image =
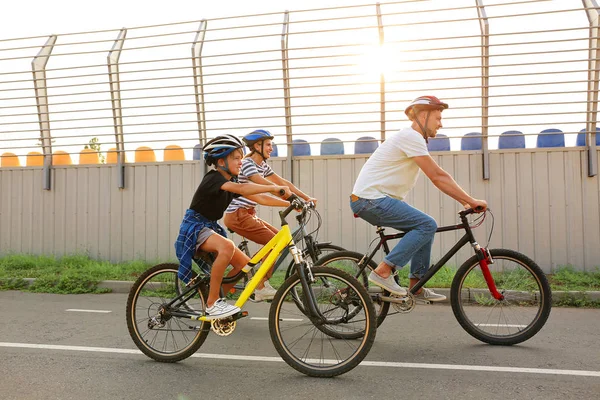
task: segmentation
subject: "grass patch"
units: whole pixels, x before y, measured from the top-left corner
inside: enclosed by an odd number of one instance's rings
[[[577,295],[574,295],[570,293],[565,293],[561,298],[556,301],[556,306],[567,307],[597,308],[600,308],[600,301],[590,299],[588,295],[582,292]]]
[[[144,271],[152,265],[142,261],[134,261],[114,264],[106,261],[100,261],[94,260],[85,255],[72,255],[63,257],[26,255],[20,254],[12,254],[0,258],[0,290],[20,290],[36,292],[68,294],[93,293],[104,293],[111,290],[97,288],[99,282],[105,280],[122,280],[129,281],[134,280]],[[36,280],[32,285],[28,286],[23,278],[35,278]]]
[[[554,273],[548,275],[548,279],[551,286],[552,290],[563,291],[561,290],[572,291],[600,291],[600,268],[597,267],[595,270],[584,272],[578,271],[571,265],[559,267]]]
[[[61,257],[12,254],[0,258],[0,290],[21,290],[35,292],[68,294],[85,293],[106,293],[109,289],[98,289],[98,282],[106,280],[116,280],[133,281],[142,273],[153,265],[143,261],[133,261],[118,263],[94,260],[85,255],[73,255]],[[600,308],[600,301],[590,299],[584,292],[600,291],[600,267],[586,272],[578,271],[572,266],[561,266],[553,273],[547,276],[553,291],[564,291],[583,292],[579,294],[567,294],[556,304],[562,306]],[[450,288],[456,269],[450,266],[445,266],[428,282],[427,287]],[[271,284],[277,288],[283,284],[285,276],[285,268],[283,264],[270,279]],[[399,271],[400,284],[407,287],[409,268],[404,268]],[[470,282],[471,287],[486,287],[485,281],[481,278],[481,282]],[[37,278],[34,284],[28,286],[24,278]],[[502,277],[495,276],[496,279],[502,280]]]

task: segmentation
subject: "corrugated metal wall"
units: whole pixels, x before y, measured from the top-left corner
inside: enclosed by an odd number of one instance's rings
[[[197,161],[126,165],[126,189],[119,190],[116,167],[107,165],[54,167],[52,191],[42,191],[42,168],[0,168],[0,253],[64,254],[87,253],[94,258],[116,261],[137,259],[153,261],[174,259],[173,244],[181,219],[202,176],[202,167]],[[496,218],[491,246],[515,249],[533,257],[547,273],[557,266],[571,264],[579,269],[590,269],[600,265],[600,193],[599,176],[588,178],[585,149],[580,148],[532,149],[494,151],[491,155],[491,180],[482,180],[482,155],[476,152],[448,152],[434,154],[434,158],[474,197],[486,199]],[[358,154],[322,157],[298,157],[294,162],[294,182],[303,190],[319,199],[318,208],[324,220],[318,238],[362,253],[375,236],[374,228],[363,221],[354,219],[348,205],[348,198],[357,175],[367,158]],[[440,226],[455,223],[459,204],[439,191],[422,175],[416,187],[407,199],[409,203],[433,216]],[[433,259],[439,258],[458,238],[459,233],[438,234],[433,249]],[[476,232],[479,243],[485,244],[491,225],[489,218]],[[262,207],[258,213],[277,227],[276,210]],[[274,170],[286,177],[285,159],[276,159],[272,161]],[[460,263],[469,256],[471,250],[465,247],[452,262]]]

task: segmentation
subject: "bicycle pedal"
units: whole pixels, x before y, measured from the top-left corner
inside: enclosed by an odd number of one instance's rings
[[[232,321],[235,321],[244,317],[248,316],[248,311],[240,311],[232,316]]]

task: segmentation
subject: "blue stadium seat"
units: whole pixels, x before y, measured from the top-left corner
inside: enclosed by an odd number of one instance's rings
[[[585,146],[585,135],[586,129],[584,128],[578,133],[576,142],[576,146]],[[596,146],[600,146],[600,127],[596,127]]]
[[[311,155],[311,151],[310,146],[307,142],[306,140],[300,139],[294,139],[293,142],[293,156],[309,156]]]
[[[340,139],[336,138],[327,138],[322,141],[320,149],[320,155],[337,155],[344,154],[344,147],[343,143]]]
[[[446,135],[442,134],[437,134],[435,138],[429,138],[428,146],[428,150],[431,151],[450,151],[450,141],[448,137]]]
[[[200,144],[198,144],[194,146],[193,151],[193,160],[202,160],[202,145]]]
[[[378,147],[378,140],[373,137],[369,136],[365,136],[357,139],[355,143],[354,152],[356,154],[370,154],[374,152]]]
[[[354,154],[370,154],[375,152],[379,146],[379,142],[374,137],[370,136],[364,136],[358,138],[354,144]]]
[[[270,157],[278,157],[278,149],[276,144],[274,143],[272,143],[273,151],[271,153]]]
[[[561,130],[552,128],[550,129],[546,129],[541,132],[540,133],[537,138],[537,142],[536,146],[539,148],[548,147],[565,147],[564,135]]]
[[[477,132],[473,132],[465,134],[461,140],[461,150],[482,150],[482,140],[481,133]],[[469,137],[473,135],[475,137]]]
[[[516,131],[510,130],[512,131],[507,131],[502,133],[499,138],[498,147],[500,149],[508,149],[521,148],[525,148],[525,139],[521,131]]]

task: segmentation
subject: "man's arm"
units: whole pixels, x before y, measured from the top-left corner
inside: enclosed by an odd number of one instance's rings
[[[438,189],[439,189],[444,193],[453,198],[465,206],[469,206],[472,208],[483,207],[484,211],[487,207],[487,203],[485,201],[475,199],[463,190],[452,177],[452,176],[440,167],[430,155],[426,155],[422,156],[417,156],[413,158],[419,167]]]

